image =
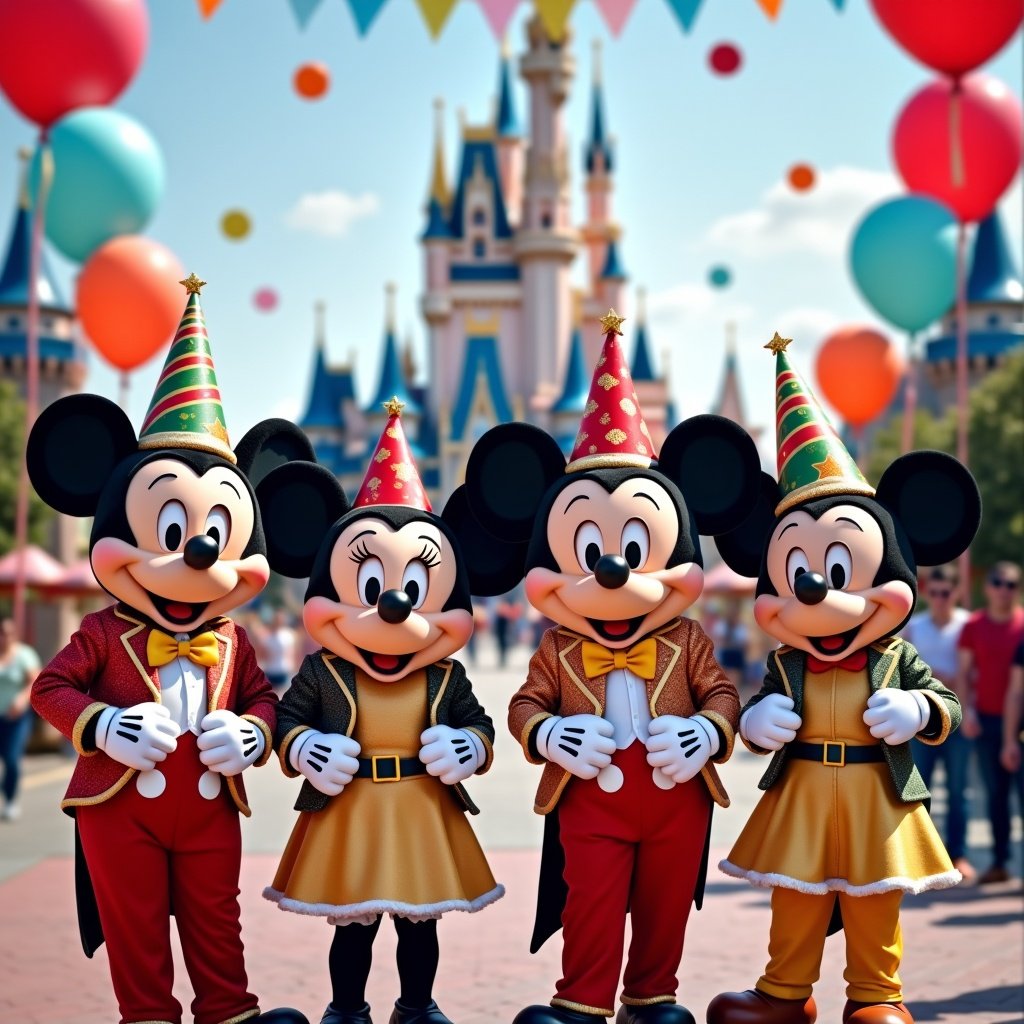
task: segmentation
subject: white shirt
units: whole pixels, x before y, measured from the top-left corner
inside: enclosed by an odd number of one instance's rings
[[[172,720],[176,722],[183,732],[190,731],[197,735],[201,732],[199,724],[206,715],[207,683],[205,667],[196,664],[186,657],[177,657],[172,661],[158,668],[162,704],[168,708]],[[174,636],[179,641],[189,641],[189,634],[179,633]]]
[[[607,675],[604,718],[612,723],[617,749],[626,749],[635,738],[646,744],[651,717],[647,697],[647,689],[645,681],[626,669],[614,669]]]
[[[912,618],[903,631],[905,637],[917,650],[926,664],[930,666],[934,676],[948,685],[956,679],[957,665],[957,645],[962,628],[970,613],[963,608],[954,608],[949,623],[939,627],[932,619],[928,611],[922,612]]]

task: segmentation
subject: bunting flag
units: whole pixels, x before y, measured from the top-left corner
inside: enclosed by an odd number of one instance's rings
[[[289,0],[292,11],[300,29],[305,30],[314,14],[321,4],[323,0]]]
[[[833,5],[835,6],[836,10],[841,12],[844,8],[845,0],[832,0]]]
[[[558,43],[564,39],[567,25],[575,0],[535,0],[537,13],[548,37],[553,42]]]
[[[496,39],[500,40],[504,38],[508,25],[519,4],[520,0],[477,0]]]
[[[755,0],[758,4],[771,20],[775,20],[780,12],[782,6],[783,0]]]
[[[694,24],[703,0],[666,0],[679,22],[684,32],[689,34]]]
[[[595,0],[595,3],[603,17],[611,33],[615,37],[619,36],[637,0]]]
[[[362,37],[366,35],[383,7],[388,0],[347,0],[349,6],[359,34]]]
[[[214,14],[224,0],[197,0],[200,13],[204,20],[208,20]]]
[[[458,0],[416,0],[422,16],[433,39],[438,39],[443,28],[455,5]]]

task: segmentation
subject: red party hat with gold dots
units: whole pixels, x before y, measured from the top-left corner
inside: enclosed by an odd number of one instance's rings
[[[378,442],[361,486],[353,504],[354,508],[372,506],[403,506],[430,512],[431,506],[412,457],[400,418],[403,403],[394,397],[383,405],[388,415],[388,420]]]
[[[656,461],[654,446],[640,408],[625,356],[617,340],[623,319],[611,309],[600,321],[606,332],[600,356],[593,377],[588,399],[566,471],[573,472],[596,468],[622,466],[648,468]]]

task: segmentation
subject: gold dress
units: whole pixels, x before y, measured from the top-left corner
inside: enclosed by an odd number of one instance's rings
[[[764,793],[721,869],[760,886],[779,886],[814,895],[835,891],[861,896],[898,890],[913,893],[955,885],[960,880],[922,802],[904,803],[898,799],[886,761],[830,767],[819,762],[789,758],[782,777]],[[795,739],[818,744],[839,739],[850,745],[878,745],[862,718],[870,692],[867,672],[839,668],[820,673],[806,673],[801,727]]]
[[[505,889],[496,883],[467,817],[446,785],[426,773],[396,782],[375,782],[369,778],[356,778],[321,811],[300,813],[273,882],[274,899],[285,910],[328,918],[329,923],[369,922],[379,914],[389,913],[415,920],[431,919],[453,910],[474,912],[502,897]],[[416,757],[421,746],[419,738],[428,725],[426,673],[420,670],[394,682],[380,682],[357,670],[358,713],[354,738],[361,744],[360,758],[381,755]]]

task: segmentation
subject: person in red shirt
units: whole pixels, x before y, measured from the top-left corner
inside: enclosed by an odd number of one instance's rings
[[[1024,609],[1020,606],[1021,568],[1015,563],[1004,561],[992,566],[985,585],[986,608],[975,612],[964,625],[958,644],[959,662],[956,688],[964,708],[963,731],[967,738],[975,738],[979,765],[987,794],[988,812],[993,832],[993,863],[978,879],[980,885],[1005,881],[1010,877],[1006,866],[1010,853],[1010,796],[1012,788],[1017,790],[1019,808],[1024,812],[1024,775],[1019,768],[1014,772],[1007,771],[1000,760],[1003,743],[1003,714],[1014,653],[1024,639]]]

